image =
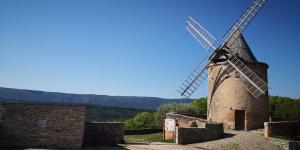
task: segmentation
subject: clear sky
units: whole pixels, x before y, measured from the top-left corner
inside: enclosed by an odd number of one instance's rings
[[[151,96],[167,98],[180,98],[176,90],[200,60],[207,53],[192,37],[185,29],[185,21],[190,15],[201,24],[218,39],[218,43],[222,43],[222,37],[230,26],[249,5],[252,0],[130,0],[84,0],[80,1],[72,0],[0,0],[0,86],[14,88],[50,91],[74,93],[132,96]],[[285,1],[281,0],[269,0],[261,11],[244,32],[244,36],[258,60],[269,64],[269,75],[270,95],[290,96],[296,98],[300,98],[300,51],[299,47],[300,41],[300,1],[296,0]],[[207,85],[203,84],[198,90],[194,97],[207,96]]]

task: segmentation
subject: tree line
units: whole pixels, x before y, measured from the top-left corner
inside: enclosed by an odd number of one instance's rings
[[[194,114],[206,114],[207,110],[207,98],[201,98],[199,99],[194,99],[191,103],[187,104],[173,103],[161,105],[161,106],[157,108],[155,112],[143,112],[139,113],[133,118],[125,121],[125,129],[134,129],[157,128],[162,128],[163,119],[165,114],[169,112],[185,113]],[[287,97],[273,96],[269,96],[269,114],[273,121],[290,120],[300,120],[300,99],[294,99]]]
[[[157,108],[155,112],[146,112],[138,113],[134,118],[126,120],[125,123],[125,129],[135,129],[156,128],[162,128],[163,118],[164,120],[164,115],[169,112],[185,113],[194,114],[206,114],[206,105],[207,101],[206,98],[199,98],[201,99],[194,100],[190,103],[189,104],[183,103],[176,103],[164,104]]]

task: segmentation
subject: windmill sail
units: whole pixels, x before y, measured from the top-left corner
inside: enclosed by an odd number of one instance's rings
[[[232,53],[232,49],[228,51],[232,54],[231,55],[228,60],[228,64],[232,67],[236,69],[242,76],[240,79],[245,85],[250,93],[256,97],[266,93],[268,86],[266,82],[259,77],[237,57]],[[255,0],[238,19],[230,28],[223,38],[224,40],[223,46],[228,46],[226,47],[232,48],[232,45],[241,34],[247,26],[252,20],[256,15],[262,7],[266,1],[267,0]]]
[[[192,35],[197,41],[199,43],[210,53],[211,51],[216,49],[216,48],[215,44],[216,40],[209,32],[196,21],[191,17],[189,17],[187,21],[187,26],[186,28]]]
[[[240,41],[236,42],[236,40],[256,15],[262,7],[267,0],[254,0],[251,4],[246,10],[230,28],[224,36],[223,38],[224,42],[220,47],[216,49],[215,44],[215,38],[208,32],[197,22],[193,18],[189,17],[187,21],[187,29],[192,35],[203,47],[207,49],[209,53],[213,50],[215,50],[209,58],[205,57],[203,61],[197,66],[187,79],[182,85],[178,91],[184,96],[189,98],[195,91],[199,86],[207,77],[207,68],[209,64],[213,61],[215,62],[222,61],[223,58],[228,58],[226,62],[228,66],[227,72],[229,73],[235,70],[239,72],[243,76],[240,79],[245,85],[250,93],[257,97],[263,94],[266,94],[268,87],[267,83],[259,77],[237,57],[234,55],[242,56],[246,60],[252,61],[256,61],[256,59],[249,49],[247,49],[247,45],[243,45],[243,37],[240,37]]]
[[[194,70],[188,77],[180,87],[177,91],[182,95],[180,96],[185,96],[186,98],[190,98],[191,95],[195,92],[202,82],[206,80],[208,74],[207,73],[207,66],[208,66],[210,62],[207,61],[208,55],[203,60]]]
[[[207,76],[207,67],[210,62],[209,60],[208,62],[208,54],[201,62],[193,71],[184,82],[177,91],[183,96],[187,97],[188,98],[195,92],[202,82],[206,80]],[[216,49],[216,48],[215,44],[216,40],[209,32],[196,21],[191,17],[189,17],[187,21],[187,26],[186,28],[198,42],[199,43],[209,52],[207,53],[212,53],[210,52]]]
[[[267,0],[255,0],[246,10],[238,19],[230,28],[224,36],[223,38],[225,45],[226,43],[229,47],[230,46],[232,42],[236,39],[239,34],[243,32],[243,31],[256,15],[262,7],[266,1]]]
[[[247,88],[247,89],[253,96],[258,97],[263,94],[267,94],[266,93],[268,89],[268,86],[266,82],[258,76],[247,66],[237,57],[233,55],[233,56],[228,59],[228,62],[229,66],[235,68],[242,76],[241,80]]]

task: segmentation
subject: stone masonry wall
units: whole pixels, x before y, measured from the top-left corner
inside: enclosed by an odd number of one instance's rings
[[[85,110],[83,106],[73,105],[44,104],[15,103],[0,103],[1,108],[0,129],[0,147],[14,147],[27,148],[25,147],[39,148],[43,147],[50,148],[81,148],[83,140],[84,127],[85,117]]]
[[[300,141],[293,141],[282,139],[269,137],[267,140],[268,143],[271,143],[278,146],[283,150],[299,150],[300,148]]]
[[[298,132],[299,126],[300,125],[298,121],[279,121],[277,122],[265,122],[264,124],[264,128],[265,136],[266,138],[274,136],[274,135],[287,137],[292,138],[296,136],[297,136],[297,131],[299,135],[299,130]]]
[[[188,128],[176,127],[176,143],[179,144],[186,144],[202,142],[206,141],[215,140],[221,138],[223,135],[223,124],[218,123],[214,124],[209,123],[211,124],[205,124],[205,128]]]
[[[176,123],[176,130],[174,131],[168,131],[164,128],[164,139],[167,140],[172,140],[174,139],[177,144],[184,144],[193,143],[212,140],[218,139],[222,137],[224,132],[223,125],[222,123],[217,123],[203,119],[201,118],[188,116],[180,114],[172,113],[167,113],[166,115],[166,119],[174,119]],[[191,126],[196,123],[197,127],[193,127]]]
[[[175,120],[177,125],[175,126],[182,127],[191,127],[191,124],[194,122],[196,122],[197,126],[200,127],[204,127],[206,122],[208,121],[205,119],[200,118],[196,117],[193,117],[181,114],[171,113],[167,113],[166,116],[166,118],[170,119],[174,119]]]
[[[236,70],[229,74],[225,71],[229,65],[225,65],[224,62],[221,62],[216,64],[209,66],[208,71],[208,91],[207,106],[208,120],[223,123],[225,130],[239,129],[240,130],[252,130],[256,129],[263,128],[264,122],[268,121],[269,116],[268,109],[268,91],[257,98],[252,95],[247,89],[245,85],[242,81],[247,80],[242,76],[236,75]],[[256,74],[266,82],[268,81],[267,74],[268,65],[264,63],[260,62],[244,62],[247,66],[253,70]],[[236,118],[236,110],[243,110],[245,113],[242,118]],[[237,122],[245,122],[240,126],[236,126],[236,120],[240,120]]]
[[[84,145],[96,145],[105,144],[109,145],[123,143],[124,141],[124,123],[114,123],[104,122],[96,123],[98,122],[92,123],[88,122],[85,125]]]
[[[196,123],[198,127],[200,127],[204,128],[205,126],[205,122],[207,122],[207,120],[200,118],[196,117],[192,117],[191,115],[188,116],[185,114],[170,113],[166,113],[166,119],[174,119],[176,123],[175,126],[179,127],[183,127],[187,128],[191,127],[192,123],[194,122]],[[164,140],[175,140],[175,131],[168,131],[164,129]]]

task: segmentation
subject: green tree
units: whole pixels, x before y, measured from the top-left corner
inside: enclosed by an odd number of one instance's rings
[[[273,121],[288,120],[300,120],[300,101],[296,99],[292,99],[288,97],[270,96],[269,97],[269,113]]]
[[[137,129],[148,128],[153,128],[154,126],[154,118],[152,114],[152,113],[147,112],[144,112],[137,114],[134,118],[133,120],[135,124],[135,126]]]
[[[125,127],[125,129],[135,129],[135,124],[133,120],[134,119],[129,119],[127,120],[126,120],[124,125]]]
[[[138,114],[132,119],[126,120],[125,124],[125,128],[128,129],[140,129],[151,128],[155,128],[156,126],[155,127],[155,122],[153,114],[148,112],[143,112]]]
[[[207,98],[202,98],[194,100],[193,100],[191,104],[191,107],[196,110],[197,113],[200,114],[206,114],[207,112]]]
[[[193,108],[192,108],[190,104],[184,104],[172,103],[170,104],[166,104],[162,105],[157,109],[155,113],[154,112],[156,122],[156,126],[161,128],[162,127],[162,123],[166,113],[173,112],[179,113],[183,113],[194,114],[198,112]]]

